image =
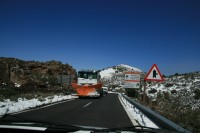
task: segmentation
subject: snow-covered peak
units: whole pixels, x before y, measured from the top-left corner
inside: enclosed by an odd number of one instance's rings
[[[104,69],[100,72],[101,78],[110,78],[114,75],[112,74],[117,74],[122,73],[126,71],[132,71],[141,72],[143,71],[139,69],[128,65],[122,64],[115,66]]]
[[[112,77],[112,76],[115,72],[116,70],[112,68],[108,68],[108,69],[103,70],[100,72],[101,78],[108,78]]]
[[[127,65],[123,64],[119,64],[121,65],[117,65],[117,67],[122,67],[127,69],[127,71],[133,71],[142,72],[142,70],[138,69],[138,68]]]

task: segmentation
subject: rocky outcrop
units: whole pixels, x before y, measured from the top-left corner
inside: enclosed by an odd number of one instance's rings
[[[31,84],[37,87],[42,87],[53,86],[58,84],[57,79],[58,75],[66,75],[75,76],[76,72],[76,71],[73,67],[68,64],[62,64],[62,62],[58,61],[53,61],[55,60],[45,62],[31,61],[26,61],[14,58],[10,58],[0,57],[0,84],[11,84],[21,86],[26,86],[27,84]]]

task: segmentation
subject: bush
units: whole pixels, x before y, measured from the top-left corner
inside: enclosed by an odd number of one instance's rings
[[[3,99],[9,99],[14,100],[18,99],[19,95],[20,95],[20,91],[19,91],[15,88],[6,88],[2,89],[1,87],[0,92],[0,99],[1,97],[0,101],[3,101]]]
[[[19,93],[16,89],[12,88],[4,88],[6,89],[1,89],[0,91],[0,95],[2,95],[6,97],[9,97],[13,95],[19,94]]]
[[[153,94],[157,92],[157,90],[153,88],[154,89],[152,89],[147,92]]]
[[[169,83],[168,83],[164,86],[167,87],[171,87],[175,84]]]
[[[194,95],[195,93],[194,98],[195,99],[197,99],[195,100],[200,99],[200,90],[194,90]]]

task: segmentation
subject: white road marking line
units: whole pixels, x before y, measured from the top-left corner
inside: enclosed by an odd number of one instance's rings
[[[84,108],[91,104],[93,102],[89,102],[89,103],[83,106]]]
[[[4,128],[13,129],[25,129],[31,131],[44,131],[48,128],[46,127],[37,127],[29,126],[25,126],[17,125],[19,126],[9,125],[0,125],[0,128]]]

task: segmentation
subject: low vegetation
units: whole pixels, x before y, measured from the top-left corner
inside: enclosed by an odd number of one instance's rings
[[[183,74],[179,74],[177,73],[174,75],[167,77],[166,78],[165,82],[161,83],[157,83],[149,82],[147,86],[147,92],[145,105],[150,107],[151,109],[155,111],[179,125],[195,133],[199,133],[200,131],[200,78],[200,72],[195,72],[193,73]],[[141,95],[139,95],[138,99],[144,104],[142,99],[142,95],[143,93],[141,91]]]
[[[3,101],[5,99],[10,99],[12,101],[17,101],[19,97],[20,98],[30,99],[35,98],[41,99],[46,97],[51,96],[62,94],[66,95],[70,94],[75,93],[74,89],[68,86],[61,85],[53,86],[56,88],[52,89],[45,88],[40,88],[34,89],[30,86],[25,89],[24,87],[16,87],[9,85],[4,85],[3,89],[1,86],[0,91],[0,101]]]

